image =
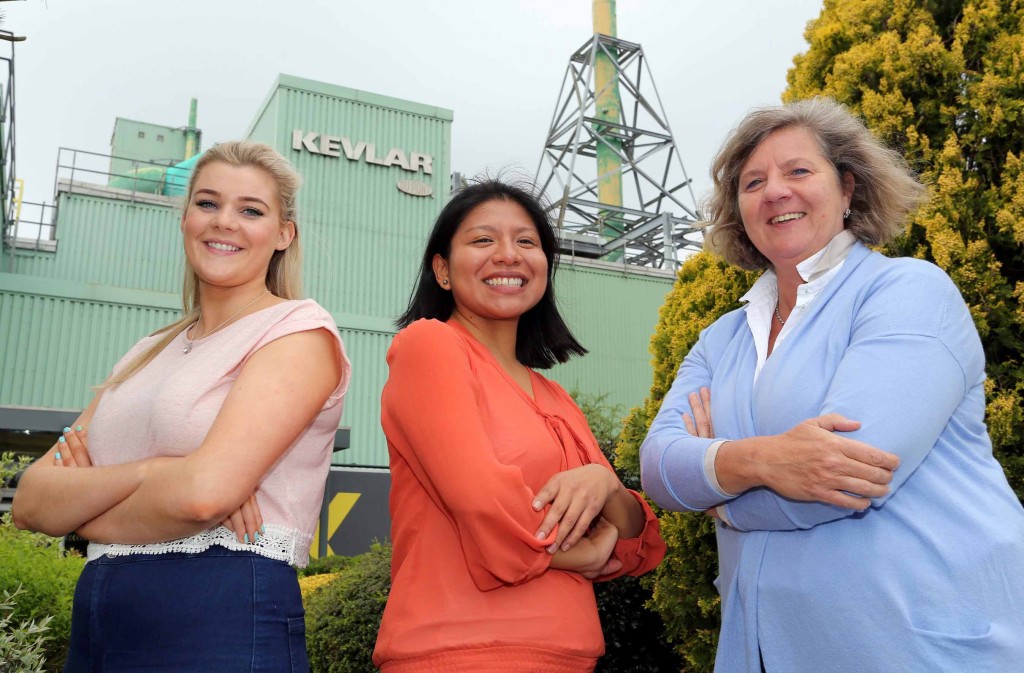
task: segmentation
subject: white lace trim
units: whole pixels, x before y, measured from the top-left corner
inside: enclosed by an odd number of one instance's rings
[[[160,543],[142,544],[109,544],[89,543],[87,553],[87,557],[90,562],[104,555],[121,556],[136,554],[156,554],[177,552],[188,553],[198,553],[206,550],[215,545],[238,551],[249,551],[272,559],[286,562],[293,566],[302,567],[308,563],[309,549],[312,542],[312,536],[295,529],[271,524],[265,524],[266,534],[261,534],[259,541],[247,544],[239,541],[232,531],[223,526],[207,530],[192,536]]]

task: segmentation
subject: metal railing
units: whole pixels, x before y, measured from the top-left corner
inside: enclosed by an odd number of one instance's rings
[[[13,248],[29,250],[56,251],[56,206],[50,204],[18,201],[13,220],[9,229],[10,234],[5,238],[5,245]]]
[[[168,175],[167,169],[180,162],[180,158],[160,161],[146,161],[113,155],[61,147],[58,151],[57,166],[54,188],[55,200],[58,192],[94,194],[99,187],[107,197],[133,201],[149,200],[153,197],[166,198],[165,193],[170,186],[182,186],[181,176]],[[121,165],[116,172],[111,169],[116,161]]]

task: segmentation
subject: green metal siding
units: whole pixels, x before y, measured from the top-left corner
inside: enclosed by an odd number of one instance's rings
[[[335,455],[334,460],[336,464],[387,467],[388,457],[386,442],[380,426],[380,394],[387,376],[386,352],[390,345],[393,335],[389,333],[371,332],[341,328],[340,332],[353,367],[351,385],[346,397],[341,425],[351,427],[351,448]]]
[[[179,316],[181,311],[175,308],[176,296],[137,292],[115,292],[77,284],[31,279],[10,274],[0,274],[0,369],[0,405],[30,406],[81,410],[93,396],[90,388],[103,380],[117,361],[138,339]]]
[[[116,158],[111,161],[110,173],[117,175],[125,173],[133,168],[131,159],[170,165],[185,159],[186,134],[183,129],[120,118],[116,119],[111,141],[111,154]],[[157,136],[162,136],[163,140],[159,141]],[[138,138],[141,131],[143,138]]]
[[[180,200],[168,200],[167,206],[60,192],[58,204],[57,248],[55,252],[16,251],[15,273],[38,277],[163,292],[180,293],[183,271],[183,257],[180,229]]]
[[[352,90],[322,86],[316,90],[285,88],[267,102],[271,106],[278,105],[276,145],[294,164],[304,177],[299,206],[309,293],[333,312],[392,318],[404,307],[426,237],[449,192],[450,123],[446,120],[390,107],[382,108],[338,96]],[[397,166],[385,167],[292,149],[292,131],[296,129],[338,135],[375,144],[379,154],[392,146],[433,155],[433,175],[409,172]],[[432,186],[433,197],[416,197],[398,191],[397,181],[412,178]],[[394,107],[403,102],[387,99]]]
[[[658,319],[658,312],[675,279],[669,274],[650,275],[562,262],[556,274],[556,288],[559,307],[578,340],[589,350],[589,354],[552,368],[549,375],[567,390],[577,389],[589,394],[606,394],[608,404],[620,405],[623,416],[633,407],[641,404],[650,389],[652,377],[650,361],[649,343]]]
[[[278,116],[277,112],[278,108],[276,98],[279,94],[280,89],[275,85],[262,105],[245,136],[246,138],[276,146]]]

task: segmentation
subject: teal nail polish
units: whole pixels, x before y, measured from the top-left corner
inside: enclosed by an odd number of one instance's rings
[[[76,426],[76,431],[80,432],[83,431],[83,427],[79,425],[80,426]]]
[[[55,455],[55,459],[57,460],[61,460],[61,453],[58,451]]]
[[[265,525],[262,525],[261,523],[260,532],[263,533],[265,536],[266,532],[265,529]]]
[[[254,532],[254,537],[253,542],[255,543],[259,542],[260,538],[260,536],[259,532]]]
[[[70,432],[71,428],[69,427],[64,427],[63,429],[63,433],[67,433]]]
[[[247,533],[245,534],[244,535],[244,543],[248,544],[249,542],[249,537]]]
[[[62,435],[58,440],[59,443],[66,443],[66,441],[64,437]]]

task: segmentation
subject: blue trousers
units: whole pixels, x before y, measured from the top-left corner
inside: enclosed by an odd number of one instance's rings
[[[63,673],[179,672],[200,673],[309,673],[306,650],[304,616],[295,568],[249,552],[237,552],[215,546],[200,554],[177,553],[104,557],[87,563],[77,585],[73,605],[70,650]]]

